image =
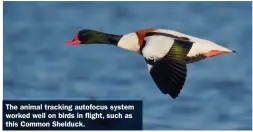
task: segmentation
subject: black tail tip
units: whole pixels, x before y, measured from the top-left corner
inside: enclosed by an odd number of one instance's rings
[[[237,53],[234,49],[233,52],[233,53]]]

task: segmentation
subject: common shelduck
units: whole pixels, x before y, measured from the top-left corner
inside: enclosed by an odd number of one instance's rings
[[[148,69],[155,83],[160,90],[164,94],[169,94],[172,98],[176,98],[179,94],[185,82],[187,74],[187,68],[186,64],[202,60],[203,59],[229,53],[235,52],[235,51],[223,47],[208,40],[203,39],[184,34],[176,31],[163,29],[153,28],[145,29],[123,35],[118,35],[110,34],[93,30],[82,30],[77,33],[73,40],[65,42],[70,45],[85,44],[106,44],[113,45],[117,46],[126,50],[135,52],[143,56],[146,63],[147,63]]]

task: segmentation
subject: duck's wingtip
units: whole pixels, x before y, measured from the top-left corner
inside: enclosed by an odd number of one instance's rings
[[[178,96],[178,94],[174,95],[170,94],[167,95],[173,99],[176,99]]]

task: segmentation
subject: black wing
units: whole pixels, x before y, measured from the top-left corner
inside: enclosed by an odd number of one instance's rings
[[[154,62],[155,61],[145,59],[146,63],[147,63],[153,67],[150,69],[150,73],[154,81],[163,94],[169,94],[172,98],[176,98],[179,94],[184,85],[186,79],[187,73],[187,69],[185,59],[192,46],[193,42],[186,40],[179,39],[175,39],[173,45],[167,54],[162,58]]]

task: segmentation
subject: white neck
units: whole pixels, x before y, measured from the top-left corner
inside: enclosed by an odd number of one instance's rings
[[[130,33],[125,35],[120,39],[120,41],[118,43],[118,47],[123,48],[123,49],[131,51],[136,52],[139,50],[138,38],[136,34],[137,33]]]

